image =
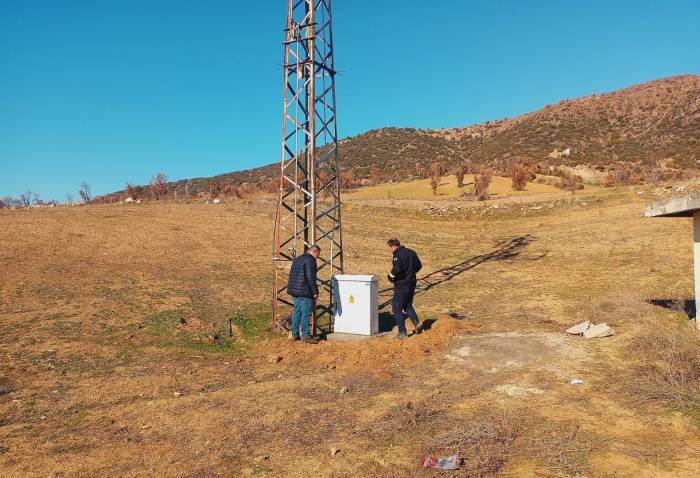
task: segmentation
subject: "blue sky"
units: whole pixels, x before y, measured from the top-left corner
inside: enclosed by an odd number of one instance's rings
[[[80,181],[88,181],[97,195],[122,188],[127,181],[145,183],[154,172],[163,171],[172,179],[207,176],[278,161],[281,120],[282,73],[280,68],[286,4],[283,0],[246,1],[220,0],[187,1],[125,0],[0,0],[0,196],[33,190],[46,199],[63,199],[69,190],[76,196]],[[464,0],[333,0],[336,66],[342,72],[337,81],[339,131],[341,138],[384,126],[442,127],[461,126],[523,113],[563,99],[622,87],[675,74],[700,73],[700,3],[696,0],[636,1]]]

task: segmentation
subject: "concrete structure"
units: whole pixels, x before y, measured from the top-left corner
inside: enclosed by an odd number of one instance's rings
[[[687,197],[675,198],[654,203],[647,206],[644,213],[645,217],[693,217],[694,239],[694,274],[695,290],[696,312],[700,309],[700,204],[700,197],[685,196]],[[700,330],[700,321],[696,318],[696,325]]]
[[[333,332],[343,334],[354,334],[368,336],[377,334],[379,329],[378,318],[378,276],[372,275],[334,275],[333,280],[334,296],[336,300],[335,307]]]

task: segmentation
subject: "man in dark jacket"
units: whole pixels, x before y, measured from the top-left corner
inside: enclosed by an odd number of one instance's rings
[[[292,263],[286,292],[293,297],[294,310],[292,317],[292,340],[301,340],[306,343],[318,343],[318,339],[310,336],[310,318],[315,304],[315,300],[319,294],[317,283],[317,266],[316,262],[322,250],[316,245],[311,245],[305,253],[295,258]]]
[[[416,273],[422,269],[422,264],[416,252],[401,245],[399,239],[390,239],[387,243],[389,250],[393,256],[393,267],[387,278],[394,284],[394,292],[392,302],[392,309],[398,328],[398,332],[397,339],[403,339],[407,337],[407,332],[405,324],[405,312],[411,320],[414,327],[415,333],[420,333],[419,320],[416,312],[413,306],[413,300],[417,283]]]

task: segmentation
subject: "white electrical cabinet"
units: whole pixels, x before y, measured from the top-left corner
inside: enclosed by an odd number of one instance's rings
[[[336,275],[333,279],[334,294],[335,300],[334,333],[342,333],[364,335],[374,335],[378,333],[378,276],[372,275]]]

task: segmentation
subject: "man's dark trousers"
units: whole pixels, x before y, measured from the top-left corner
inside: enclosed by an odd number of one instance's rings
[[[407,334],[407,330],[405,324],[405,318],[404,311],[412,321],[414,324],[418,324],[418,316],[412,304],[417,282],[413,281],[403,282],[395,284],[392,302],[392,309],[398,328],[399,334]]]

